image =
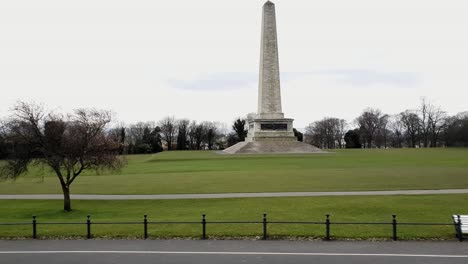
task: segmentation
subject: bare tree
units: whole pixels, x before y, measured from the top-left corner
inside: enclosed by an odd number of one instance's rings
[[[437,147],[440,135],[447,124],[446,121],[447,116],[445,112],[440,109],[440,107],[431,107],[431,109],[429,113],[428,120],[430,136],[431,147]]]
[[[378,148],[382,147],[387,148],[387,146],[388,136],[390,132],[388,128],[389,119],[389,115],[385,114],[379,118],[376,139],[375,141]]]
[[[419,125],[420,133],[420,137],[422,138],[423,144],[424,147],[428,147],[429,141],[430,126],[429,117],[431,110],[433,106],[429,103],[427,102],[425,98],[421,98],[420,114],[420,118],[419,116],[420,122],[420,127]]]
[[[124,152],[128,154],[134,154],[157,153],[163,151],[162,144],[161,135],[161,131],[154,121],[148,122],[140,122],[128,126],[125,131],[125,146],[126,150]]]
[[[60,182],[64,197],[64,211],[71,211],[70,186],[84,170],[119,169],[124,165],[123,160],[118,156],[120,145],[113,137],[105,132],[106,127],[111,121],[111,113],[106,111],[80,109],[65,117],[51,113],[47,113],[38,105],[19,102],[14,109],[14,114],[7,123],[6,139],[13,146],[0,170],[0,179],[15,179],[26,172],[31,164],[42,164],[48,166],[54,171]]]
[[[365,141],[368,148],[371,148],[375,138],[380,125],[382,114],[381,110],[378,109],[368,108],[356,119],[356,123],[358,124],[360,131]]]
[[[149,126],[146,123],[142,122],[137,122],[139,123],[129,125],[126,130],[126,144],[128,149],[126,153],[133,154],[148,153],[150,147],[146,144],[144,142],[145,133],[149,132],[145,129]]]
[[[187,119],[181,119],[177,121],[177,129],[178,133],[177,138],[177,150],[187,150],[188,148],[188,143],[187,141],[189,130],[190,121]]]
[[[215,143],[219,136],[218,129],[218,124],[215,122],[204,122],[205,132],[205,137],[206,145],[209,150],[213,150],[214,148]]]
[[[323,148],[336,148],[337,146],[341,148],[343,147],[343,142],[347,124],[345,120],[336,118],[332,118],[328,117],[318,121],[316,121],[308,125],[306,128],[305,134],[306,142],[317,146]]]
[[[191,121],[188,127],[187,138],[188,142],[188,146],[190,150],[195,150],[196,148],[196,142],[195,135],[196,125],[197,127],[196,121]]]
[[[195,150],[201,150],[202,148],[203,141],[205,140],[205,127],[204,123],[198,123],[194,121],[190,124],[189,128],[188,137],[189,141],[190,149]]]
[[[424,147],[436,147],[438,143],[439,136],[445,124],[446,114],[440,107],[434,105],[429,102],[424,98],[421,99],[420,114],[420,118],[421,122],[420,127],[420,132]]]
[[[143,143],[144,129],[146,126],[146,124],[142,122],[137,122],[139,123],[129,125],[126,129],[126,139],[127,153],[129,154],[133,154],[140,153],[138,150],[141,146]]]
[[[160,128],[162,136],[163,141],[166,143],[167,149],[168,150],[172,150],[173,148],[173,143],[176,138],[177,132],[177,126],[176,121],[174,117],[165,117],[165,118],[160,121],[159,121],[158,125]]]
[[[348,124],[347,124],[346,120],[342,119],[336,119],[335,122],[335,130],[336,128],[335,135],[335,140],[338,142],[339,148],[343,148],[344,146],[344,137],[347,131]]]
[[[391,142],[392,142],[392,146],[396,148],[402,148],[403,146],[403,140],[404,126],[401,120],[400,115],[395,115],[391,117],[389,126],[390,128],[393,132]]]
[[[410,110],[406,110],[406,111],[401,113],[400,115],[400,119],[402,123],[405,130],[405,133],[408,140],[408,145],[414,148],[416,147],[416,143],[419,135],[421,121],[419,117],[415,112]]]
[[[334,137],[330,134],[328,126],[328,121],[327,123],[324,118],[324,120],[316,121],[308,125],[305,129],[305,133],[306,143],[308,143],[316,146],[322,148],[333,148],[331,138]]]

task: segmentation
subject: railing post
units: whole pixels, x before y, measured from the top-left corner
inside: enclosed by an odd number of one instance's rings
[[[86,220],[87,228],[87,239],[90,239],[91,237],[91,224],[90,215],[87,215],[87,222]]]
[[[393,233],[393,237],[392,235],[393,241],[397,241],[397,224],[396,215],[394,214],[392,215],[393,219],[392,221]]]
[[[326,240],[330,240],[330,217],[329,219],[330,215],[328,213],[326,216],[326,222],[325,220],[326,228]]]
[[[263,240],[267,240],[267,215],[265,212],[263,215]]]
[[[147,239],[148,237],[148,223],[147,216],[145,213],[144,218],[144,239]]]
[[[206,216],[204,213],[202,216],[202,239],[206,239]]]
[[[463,240],[462,225],[462,224],[461,220],[460,215],[457,215],[457,235],[460,242],[464,241]]]
[[[31,216],[33,217],[32,224],[33,235],[33,239],[37,239],[37,224],[36,215]]]

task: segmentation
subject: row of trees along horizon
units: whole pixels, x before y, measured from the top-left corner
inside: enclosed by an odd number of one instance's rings
[[[0,164],[0,180],[15,179],[28,171],[30,164],[37,164],[49,167],[56,175],[61,185],[64,196],[64,211],[71,211],[70,186],[83,171],[118,170],[126,164],[123,154],[155,153],[163,151],[163,146],[168,150],[206,150],[223,149],[244,140],[247,135],[246,124],[249,120],[238,118],[232,125],[232,131],[227,130],[220,122],[199,122],[182,119],[178,120],[173,117],[167,117],[157,122],[139,123],[127,126],[122,125],[111,127],[112,115],[109,111],[90,109],[78,109],[73,113],[67,115],[45,111],[43,107],[30,103],[20,102],[13,108],[11,116],[0,121],[0,159],[4,159]],[[298,139],[322,148],[357,148],[448,147],[468,147],[468,112],[460,113],[454,116],[449,116],[440,108],[423,100],[418,110],[407,110],[395,115],[384,114],[379,109],[367,108],[351,124],[342,119],[328,117],[312,123],[307,127],[304,136],[300,131],[294,130]]]
[[[321,120],[310,123],[305,129],[304,134],[294,128],[294,132],[298,140],[326,149],[341,148],[391,148],[442,147],[468,147],[468,112],[463,112],[451,117],[440,108],[422,99],[420,107],[414,110],[407,110],[394,115],[385,114],[380,109],[368,108],[363,111],[361,115],[351,122],[336,117],[326,117]],[[122,125],[110,131],[120,140],[122,145],[121,154],[131,154],[156,153],[165,150],[221,150],[246,139],[249,115],[248,117],[236,119],[228,129],[224,123],[206,121],[202,122],[166,117],[158,122],[141,122],[127,126]]]
[[[418,109],[404,111],[394,115],[385,114],[380,109],[368,108],[363,111],[361,115],[351,122],[336,117],[326,117],[321,120],[310,123],[305,129],[304,134],[294,128],[294,132],[299,141],[303,141],[321,148],[331,149],[336,148],[376,148],[457,147],[468,147],[468,112],[463,112],[451,117],[438,106],[432,104],[423,99]],[[125,148],[122,152],[127,154],[140,153],[148,153],[149,148],[161,151],[164,144],[168,150],[184,150],[223,149],[244,140],[247,134],[246,124],[249,118],[239,118],[233,122],[230,132],[218,122],[203,122],[199,123],[185,119],[178,120],[172,117],[167,117],[158,122],[140,123],[126,127],[121,127],[119,131],[121,140]]]
[[[402,148],[431,147],[468,147],[468,112],[463,112],[453,116],[448,116],[441,108],[422,99],[418,109],[404,111],[394,115],[385,114],[381,110],[374,108],[367,108],[354,120],[350,122],[336,117],[327,117],[309,124],[303,133],[294,128],[294,132],[298,140],[326,149],[341,148]],[[177,119],[173,117],[166,117],[159,121],[143,122],[127,125],[121,124],[105,129],[120,145],[118,154],[141,154],[156,153],[166,150],[221,150],[246,139],[249,116],[245,118],[238,118],[228,127],[220,122],[207,121],[199,122],[187,119]],[[8,119],[4,119],[0,124],[0,159],[6,156],[8,144],[5,136]]]

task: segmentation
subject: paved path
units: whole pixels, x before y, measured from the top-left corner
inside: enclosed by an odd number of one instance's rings
[[[417,195],[440,194],[468,194],[468,189],[445,189],[441,190],[405,190],[383,191],[362,191],[340,192],[285,192],[263,193],[231,193],[209,194],[173,194],[151,195],[107,195],[79,194],[71,195],[71,198],[75,200],[160,200],[183,199],[205,199],[228,198],[242,198],[265,197],[305,197],[328,196],[341,196],[392,195]],[[31,200],[29,199],[59,200],[63,199],[63,195],[59,194],[39,194],[37,195],[0,195],[0,200]]]
[[[304,241],[253,241],[239,240],[235,241],[163,240],[73,240],[66,241],[56,240],[37,241],[32,240],[14,241],[0,241],[0,263],[34,264],[85,263],[91,264],[96,263],[102,264],[111,263],[119,264],[130,263],[181,263],[231,264],[238,263],[269,263],[273,264],[294,263],[302,264],[317,263],[327,264],[344,263],[358,263],[363,264],[386,263],[413,264],[418,263],[433,264],[437,263],[454,264],[468,263],[468,248],[466,243],[453,242],[386,242]]]

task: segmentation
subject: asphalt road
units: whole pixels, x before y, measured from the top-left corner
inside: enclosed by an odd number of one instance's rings
[[[370,195],[374,196],[379,195],[422,195],[445,194],[464,194],[468,193],[468,189],[441,189],[439,190],[404,190],[382,191],[359,191],[337,192],[284,192],[262,193],[229,193],[207,194],[172,194],[150,195],[109,195],[79,194],[71,195],[71,198],[75,200],[161,200],[184,199],[206,199],[229,198],[241,198],[264,197],[306,197],[329,196],[361,196]],[[26,194],[24,195],[0,195],[0,200],[32,200],[36,199],[45,200],[59,200],[63,199],[63,194],[44,194],[30,195]]]
[[[413,264],[422,263],[428,264],[437,263],[468,263],[468,244],[457,242],[354,242],[333,241],[329,242],[319,241],[253,241],[241,240],[231,241],[153,240],[76,240],[62,241],[58,240],[40,241],[25,240],[23,241],[0,241],[0,263],[17,263],[52,264],[65,263],[69,264],[80,263],[113,263],[117,264],[130,263],[144,264],[149,263],[177,263],[181,264],[190,263],[222,264],[241,263],[270,263],[274,264],[295,263],[320,263],[324,264],[341,263],[356,263],[365,264],[388,263],[409,263]]]

